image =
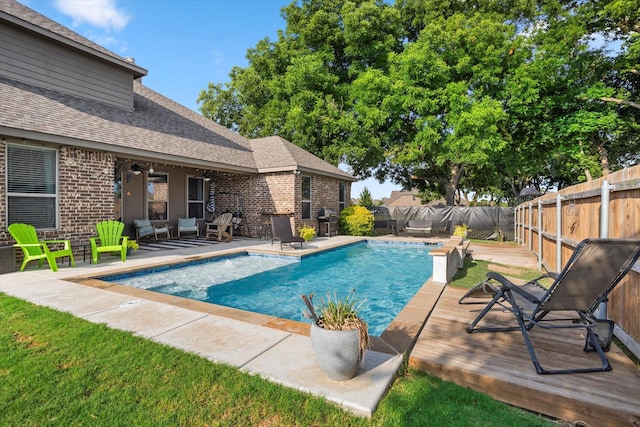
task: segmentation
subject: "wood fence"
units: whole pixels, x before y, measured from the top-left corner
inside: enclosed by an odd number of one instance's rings
[[[555,193],[549,193],[532,200],[520,204],[515,211],[515,240],[528,247],[538,258],[538,267],[551,271],[560,271],[571,255],[578,242],[586,238],[604,237],[617,238],[640,238],[640,166],[635,166],[610,174],[606,177],[569,187]],[[608,304],[601,310],[600,317],[607,317],[616,322],[615,335],[635,354],[640,356],[640,261],[610,296]]]

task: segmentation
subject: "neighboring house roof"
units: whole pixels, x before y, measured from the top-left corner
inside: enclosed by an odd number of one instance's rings
[[[422,206],[445,206],[447,201],[443,198],[432,201],[426,204],[422,204],[419,195],[419,191],[415,189],[408,191],[392,191],[390,198],[384,200],[383,206],[390,207]],[[468,206],[469,202],[463,197],[459,202],[458,206]]]
[[[136,78],[147,75],[147,71],[129,61],[52,20],[13,0],[0,0],[0,17],[35,32],[52,39],[57,40],[81,50],[90,51],[94,54],[133,71]]]
[[[416,190],[412,190],[410,191],[392,191],[389,199],[385,202],[384,206],[390,207],[419,206],[423,206]]]
[[[119,157],[162,162],[240,173],[258,173],[301,170],[356,181],[351,175],[278,136],[250,140],[144,86],[139,79],[133,81],[134,110],[130,111],[100,102],[58,92],[0,76],[0,133],[9,136],[39,140],[60,144],[114,152]],[[49,19],[11,0],[0,0],[0,20],[10,20],[32,31],[47,32],[65,37],[66,43],[71,40],[73,47],[80,45],[92,51],[88,54],[102,56],[106,54],[128,64],[125,60]],[[134,70],[133,76],[142,74]]]
[[[311,171],[318,173],[332,175],[339,175],[346,179],[353,181],[358,181],[353,176],[324,161],[319,162],[320,159],[316,156],[290,142],[278,136],[271,136],[250,140],[251,146],[255,154],[256,166],[259,172],[264,173],[285,170],[297,169],[302,172]]]

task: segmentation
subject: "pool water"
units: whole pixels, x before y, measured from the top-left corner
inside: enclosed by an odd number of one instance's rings
[[[302,258],[281,256],[250,254],[171,268],[161,271],[139,272],[106,277],[100,279],[130,286],[293,320],[311,322],[301,315],[306,308],[300,295],[313,293],[316,307],[328,293],[343,297],[352,290],[356,291],[357,298],[363,302],[359,314],[368,323],[370,335],[379,336],[432,274],[433,261],[429,253],[436,246],[421,244],[403,244],[376,242],[365,242],[323,252]]]

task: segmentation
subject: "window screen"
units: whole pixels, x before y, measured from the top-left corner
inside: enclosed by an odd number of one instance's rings
[[[58,151],[50,148],[12,145],[10,143],[7,147],[7,194],[8,214],[7,223],[28,223],[39,229],[57,229],[58,196],[57,192],[58,172]]]

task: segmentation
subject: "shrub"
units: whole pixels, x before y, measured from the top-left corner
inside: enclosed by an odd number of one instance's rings
[[[347,235],[360,236],[364,236],[371,235],[374,227],[374,216],[367,208],[360,206],[350,206],[340,211],[340,227],[342,232]]]
[[[467,232],[472,231],[468,228],[468,224],[462,224],[460,225],[456,225],[454,230],[453,235],[454,236],[464,237],[465,236]]]
[[[311,241],[316,234],[316,232],[314,228],[310,226],[306,225],[303,225],[298,231],[300,237],[301,237],[307,242]]]

